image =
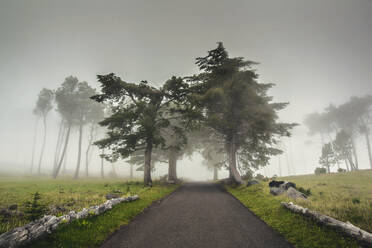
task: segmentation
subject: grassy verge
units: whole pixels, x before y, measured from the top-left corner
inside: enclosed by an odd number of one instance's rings
[[[106,201],[105,196],[109,193],[115,193],[120,196],[124,196],[130,194],[140,194],[144,188],[142,182],[126,182],[122,179],[99,179],[99,178],[72,180],[74,179],[64,178],[54,180],[48,177],[24,177],[20,178],[10,177],[0,177],[0,234],[16,227],[24,225],[31,221],[27,214],[27,201],[31,201],[35,192],[39,193],[42,198],[38,201],[45,207],[41,214],[50,214],[59,216],[67,213],[72,210],[80,211],[82,208],[100,204]],[[9,210],[9,207],[16,204],[16,210]]]
[[[360,171],[322,175],[309,175],[280,178],[280,180],[285,180],[293,182],[302,187],[311,191],[311,195],[308,201],[304,201],[298,200],[293,202],[308,208],[333,217],[344,222],[348,221],[357,226],[367,231],[372,232],[372,170],[366,170]]]
[[[227,186],[227,190],[265,222],[275,230],[285,237],[288,241],[298,247],[315,248],[348,248],[359,247],[355,240],[347,238],[336,232],[325,227],[319,226],[310,220],[306,219],[283,208],[280,204],[284,196],[275,197],[270,195],[267,183],[263,183],[258,185],[254,185],[249,187],[242,186],[235,188]]]
[[[121,226],[128,224],[131,219],[140,213],[153,202],[160,199],[169,194],[177,188],[175,185],[169,186],[156,185],[151,188],[144,188],[142,191],[138,192],[140,199],[136,201],[128,203],[124,203],[114,206],[112,210],[106,212],[101,215],[92,217],[82,220],[78,220],[73,222],[68,225],[62,225],[55,232],[41,240],[40,240],[26,247],[33,247],[37,248],[44,247],[77,247],[96,247],[104,241],[107,237]]]

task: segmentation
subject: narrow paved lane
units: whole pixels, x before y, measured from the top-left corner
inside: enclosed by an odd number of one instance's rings
[[[117,247],[140,248],[190,248],[195,247],[220,248],[237,248],[241,247],[258,248],[268,247],[273,248],[292,247],[285,239],[276,233],[262,221],[253,214],[238,201],[230,195],[222,190],[218,185],[210,183],[189,183],[182,186],[175,192],[164,200],[150,208],[150,209],[133,220],[129,225],[122,228],[109,238],[102,246],[105,248]]]

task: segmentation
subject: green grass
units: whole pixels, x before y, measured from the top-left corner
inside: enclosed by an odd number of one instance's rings
[[[297,214],[292,213],[280,205],[280,201],[287,200],[284,196],[275,197],[270,194],[266,181],[262,183],[248,187],[242,186],[236,188],[229,186],[226,187],[229,192],[233,195],[265,222],[275,230],[281,234],[291,243],[297,247],[312,248],[316,247],[319,248],[348,248],[359,247],[356,241],[350,238],[345,237],[333,230],[316,224],[312,221]]]
[[[0,177],[0,209],[7,208],[14,204],[18,205],[17,213],[25,213],[25,202],[32,200],[34,192],[39,192],[41,196],[40,202],[47,207],[45,214],[53,214],[59,216],[67,213],[71,210],[80,211],[82,208],[100,204],[106,201],[105,194],[115,192],[121,196],[138,194],[140,199],[134,202],[118,204],[111,210],[99,216],[91,217],[87,219],[75,221],[67,225],[61,225],[56,232],[42,240],[36,243],[31,247],[92,247],[96,246],[105,240],[107,236],[122,225],[127,224],[130,220],[153,202],[161,198],[175,190],[177,186],[167,186],[155,182],[152,188],[144,187],[142,182],[137,181],[129,182],[122,179],[102,179],[96,178],[75,180],[67,178],[56,179],[56,180],[45,177]],[[19,214],[6,219],[0,215],[0,233],[6,232],[16,227],[24,225],[31,221],[25,215]],[[62,211],[52,211],[56,206],[60,207]]]
[[[30,177],[26,178],[6,177],[0,177],[0,209],[8,208],[12,204],[18,204],[18,211],[21,215],[14,215],[9,219],[5,219],[0,215],[0,233],[8,231],[14,228],[28,223],[29,221],[25,215],[21,214],[25,212],[25,202],[31,200],[35,192],[39,192],[41,196],[40,202],[47,207],[45,214],[63,215],[71,210],[80,211],[82,208],[100,204],[106,201],[105,197],[106,193],[121,192],[118,194],[124,196],[128,194],[140,194],[144,189],[142,183],[138,182],[127,184],[121,179],[82,179],[78,180],[68,179],[53,179],[46,177]],[[52,211],[56,206],[60,207],[64,211]]]
[[[364,171],[359,171],[326,175],[309,175],[280,178],[280,180],[290,181],[296,183],[296,185],[310,190],[312,194],[308,201],[298,200],[297,201],[291,200],[295,203],[333,217],[344,222],[348,221],[357,226],[369,232],[372,232],[372,170],[366,170]]]
[[[166,186],[156,185],[151,188],[146,188],[139,193],[140,199],[136,201],[128,203],[122,203],[115,206],[110,210],[98,216],[94,216],[83,220],[78,220],[66,225],[61,226],[53,233],[42,240],[40,240],[27,247],[33,247],[37,248],[44,247],[77,247],[98,247],[107,237],[110,234],[117,230],[120,226],[128,224],[131,219],[140,213],[153,202],[162,198],[176,189],[178,186]]]

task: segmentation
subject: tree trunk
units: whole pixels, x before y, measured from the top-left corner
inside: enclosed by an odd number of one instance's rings
[[[280,155],[278,155],[278,161],[279,173],[279,177],[283,176],[282,175],[281,164]]]
[[[68,147],[66,151],[64,158],[65,156],[63,163],[62,174],[66,174],[67,172],[67,168],[68,154]]]
[[[40,156],[39,160],[38,169],[38,175],[41,175],[41,168],[42,160],[45,148],[46,138],[46,132],[47,134],[46,125],[46,116],[43,116],[43,120],[44,132],[43,142]]]
[[[348,163],[348,160],[346,158],[344,159],[347,170],[348,171],[350,171]]]
[[[372,158],[371,149],[369,137],[369,133],[367,129],[365,133],[365,134],[367,146],[368,154],[369,161],[370,165],[371,170],[372,168]]]
[[[169,158],[168,175],[168,180],[170,181],[177,182],[178,178],[177,177],[177,156],[176,152],[178,151],[171,150],[169,154]]]
[[[218,171],[217,167],[213,167],[213,179],[214,181],[218,180]]]
[[[358,170],[359,168],[358,159],[356,151],[355,143],[353,138],[351,138],[352,144],[352,150],[355,161],[355,169]]]
[[[130,178],[132,181],[133,177],[133,164],[130,164]]]
[[[100,154],[102,154],[101,159],[101,178],[104,178],[104,157],[103,156],[104,152],[102,149],[102,153]]]
[[[32,175],[33,170],[34,160],[34,159],[36,144],[37,130],[39,119],[38,117],[37,117],[34,129],[34,133],[33,142],[32,152],[31,165],[30,171]]]
[[[350,152],[347,156],[348,161],[349,163],[350,169],[351,171],[355,170],[355,166],[353,160],[352,155]]]
[[[231,182],[239,184],[243,183],[240,175],[237,169],[236,164],[236,154],[235,139],[235,135],[232,135],[231,143],[230,141],[229,144],[229,152],[228,150],[229,158],[229,164],[230,178]]]
[[[61,121],[59,125],[59,128],[57,142],[55,152],[53,167],[53,170],[54,172],[57,166],[59,155],[60,150],[62,142],[63,136],[63,119],[61,119]]]
[[[77,164],[74,177],[76,180],[79,176],[80,167],[81,161],[81,153],[82,139],[83,127],[83,123],[80,123],[79,128],[79,136],[78,153]]]
[[[89,161],[90,163],[89,155],[90,149],[92,145],[93,139],[94,128],[94,124],[92,123],[91,125],[89,139],[87,149],[85,155],[85,164],[86,162],[85,167],[86,167],[85,170],[86,177],[90,176],[89,175]]]
[[[113,178],[117,178],[117,173],[116,172],[115,165],[116,164],[112,163],[111,162],[112,170],[111,174]]]
[[[147,145],[145,151],[145,157],[144,174],[144,185],[152,187],[151,170],[151,164],[152,146],[152,141],[147,141]]]
[[[69,139],[71,128],[71,124],[69,124],[68,127],[67,131],[66,136],[64,147],[62,153],[62,154],[57,167],[55,171],[54,172],[54,173],[53,177],[56,178],[58,176],[60,169],[62,165],[63,160],[66,153],[66,150],[68,145]]]

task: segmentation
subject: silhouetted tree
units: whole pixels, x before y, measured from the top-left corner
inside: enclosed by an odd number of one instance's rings
[[[319,159],[319,164],[320,164],[327,169],[327,172],[330,173],[330,167],[336,162],[335,159],[336,159],[335,156],[331,143],[327,143],[323,145],[322,149],[322,153],[320,158]]]
[[[346,131],[342,130],[341,131],[337,133],[336,137],[333,143],[333,148],[337,155],[338,160],[339,159],[343,159],[344,160],[347,167],[347,169],[349,164],[351,170],[353,170],[357,169],[352,159],[352,143],[350,135]]]
[[[76,122],[79,128],[78,154],[77,161],[76,169],[75,172],[74,177],[76,180],[79,176],[81,160],[82,137],[83,133],[83,128],[85,124],[89,121],[89,117],[92,116],[92,107],[94,103],[90,97],[96,94],[95,90],[91,87],[89,86],[87,82],[81,82],[79,83],[78,84],[78,88],[75,96],[76,106],[75,105],[76,117],[75,115]]]
[[[267,90],[273,86],[272,84],[265,84],[257,82],[258,76],[252,66],[257,63],[245,60],[242,57],[230,58],[222,43],[218,43],[218,47],[208,52],[207,57],[201,57],[196,59],[196,63],[202,72],[191,78],[193,84],[192,88],[200,108],[203,109],[205,125],[213,129],[224,137],[225,147],[229,160],[229,165],[230,179],[235,182],[240,183],[242,182],[237,166],[237,153],[240,161],[247,166],[262,166],[266,164],[270,155],[276,155],[279,151],[272,147],[277,142],[277,138],[281,136],[290,136],[289,131],[295,124],[279,123],[278,120],[277,111],[286,107],[287,103],[272,103],[272,97],[267,96]],[[252,154],[259,156],[258,158]]]
[[[47,116],[50,111],[53,107],[53,101],[54,95],[53,91],[45,88],[44,88],[40,91],[39,95],[34,112],[34,113],[42,118],[43,122],[44,131],[43,140],[40,156],[38,166],[38,173],[40,176],[41,172],[41,166],[46,142],[47,126],[46,122]]]
[[[76,124],[76,117],[78,114],[77,110],[78,102],[77,93],[78,95],[78,88],[79,80],[75,77],[71,76],[67,77],[60,87],[56,90],[55,97],[57,105],[57,111],[60,113],[61,117],[64,121],[66,130],[65,133],[64,142],[61,155],[55,168],[54,167],[53,176],[55,179],[58,175],[62,165],[66,152],[69,141],[72,126]]]
[[[153,149],[161,145],[164,146],[165,140],[161,133],[161,129],[168,127],[170,125],[169,116],[171,116],[167,109],[171,103],[181,104],[185,102],[187,93],[188,84],[181,79],[174,77],[166,82],[163,87],[157,88],[149,85],[148,81],[143,81],[138,84],[128,83],[111,73],[107,75],[98,75],[98,80],[101,84],[101,89],[102,93],[91,98],[99,102],[106,102],[111,104],[112,115],[104,119],[100,124],[108,129],[107,137],[99,141],[95,142],[100,148],[107,148],[111,149],[111,154],[106,155],[106,158],[119,155],[123,158],[126,158],[136,151],[140,150],[144,150],[145,163],[144,164],[144,185],[152,186],[151,171],[151,158]],[[188,113],[187,109],[183,108],[182,111]]]

